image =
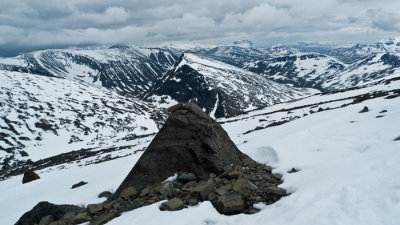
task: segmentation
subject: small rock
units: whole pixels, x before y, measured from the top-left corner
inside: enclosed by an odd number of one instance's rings
[[[112,212],[110,212],[102,214],[99,216],[95,218],[91,221],[90,225],[101,225],[105,224],[114,218],[120,215],[119,214],[119,213],[114,211]]]
[[[383,110],[378,113],[386,113],[387,111],[388,110]]]
[[[275,187],[268,187],[267,190],[268,193],[272,193],[280,196],[286,196],[287,194],[286,195],[286,190],[281,188]]]
[[[113,201],[107,201],[103,203],[103,208],[106,210],[110,209],[115,205],[117,201],[115,200]]]
[[[72,185],[71,189],[75,189],[76,188],[87,184],[87,182],[83,181],[79,181],[81,182]]]
[[[358,112],[360,113],[364,113],[369,111],[369,108],[367,106],[363,106],[365,107],[360,111]]]
[[[197,181],[197,176],[193,173],[183,172],[178,174],[177,180],[184,183],[191,181]]]
[[[237,171],[233,171],[229,173],[228,176],[230,179],[234,179],[239,177],[239,172]]]
[[[24,184],[30,182],[34,180],[40,179],[40,176],[38,175],[33,171],[29,169],[26,169],[24,173],[23,179],[22,182]]]
[[[195,198],[191,198],[190,200],[189,198],[189,205],[192,206],[196,205],[198,202],[199,201]]]
[[[97,203],[99,204],[89,204],[87,207],[89,213],[93,214],[102,210],[103,210],[103,204],[101,203]]]
[[[227,214],[233,214],[239,212],[244,209],[244,204],[239,193],[235,192],[229,192],[222,200],[221,205],[221,209],[222,213]]]
[[[72,222],[75,217],[75,213],[73,212],[69,212],[65,214],[61,220],[62,220],[68,224],[71,224]]]
[[[164,184],[161,189],[160,192],[164,197],[166,197],[173,196],[177,191],[173,185],[172,183],[168,182],[169,183]]]
[[[187,183],[182,187],[182,190],[187,191],[191,191],[193,187],[197,184],[195,181],[191,181]]]
[[[142,197],[147,195],[151,192],[152,188],[149,186],[148,186],[142,190],[140,196]]]
[[[395,137],[394,141],[400,141],[400,136],[396,138]]]
[[[92,220],[92,219],[91,215],[87,212],[82,212],[75,215],[76,216],[72,219],[72,223],[75,224],[79,224],[87,222]]]
[[[293,168],[287,172],[290,173],[295,173],[299,171],[300,170],[295,169],[297,168]]]
[[[196,186],[192,189],[192,192],[203,200],[208,200],[208,194],[214,191],[215,189],[215,183],[211,180],[206,181],[208,182],[203,182]]]
[[[99,198],[103,198],[110,199],[112,197],[112,193],[109,191],[105,191],[101,192],[98,196]]]
[[[177,198],[172,198],[174,199],[169,200],[166,202],[162,203],[161,207],[160,205],[160,210],[164,211],[165,210],[170,211],[174,211],[182,209],[185,207],[184,203],[181,199]]]
[[[224,171],[229,173],[229,171],[230,173],[233,169],[231,165],[227,165],[223,167],[223,169]]]
[[[244,186],[248,181],[248,180],[244,178],[241,178],[237,179],[234,183],[233,181],[232,187],[233,185],[233,190],[237,192],[241,192]]]
[[[131,186],[131,187],[126,188],[125,190],[121,192],[121,197],[125,199],[134,199],[138,194],[136,188]]]
[[[210,173],[209,178],[214,179],[212,178],[216,178],[216,174],[214,173]]]
[[[383,115],[380,115],[376,116],[376,118],[380,118],[385,117]]]

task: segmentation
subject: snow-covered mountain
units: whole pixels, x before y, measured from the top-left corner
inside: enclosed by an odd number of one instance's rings
[[[281,187],[289,191],[290,195],[271,205],[261,203],[254,205],[261,210],[257,214],[227,216],[219,214],[208,201],[173,212],[159,210],[160,202],[124,213],[106,224],[112,225],[139,224],[181,224],[260,224],[268,220],[268,224],[307,225],[311,223],[318,224],[348,224],[361,225],[368,224],[385,225],[398,223],[400,179],[395,179],[399,172],[400,148],[400,79],[394,76],[359,87],[335,93],[314,95],[300,100],[278,104],[231,118],[222,118],[218,120],[241,151],[247,154],[257,161],[271,165],[274,173],[280,173],[284,181]],[[141,156],[142,152],[128,149],[111,152],[101,152],[90,159],[82,160],[78,158],[54,165],[48,165],[36,170],[41,179],[21,185],[22,175],[13,176],[6,180],[0,181],[0,224],[14,224],[23,213],[29,210],[40,201],[48,201],[58,204],[73,204],[85,206],[90,203],[102,203],[106,198],[99,198],[98,194],[104,191],[115,191],[118,186]],[[33,87],[51,85],[60,81],[55,78],[38,77],[39,81],[26,74],[7,72],[7,82],[36,83]],[[50,98],[53,93],[37,89],[42,95],[38,100]],[[105,97],[86,85],[76,93],[89,91]],[[86,181],[87,185],[74,189],[70,186],[80,181]],[[61,141],[53,149],[63,149],[69,145]],[[44,151],[40,158],[49,157],[53,155],[50,151]],[[86,163],[99,157],[104,158],[96,163]],[[74,82],[60,80],[64,84],[70,83],[78,86]],[[18,126],[13,126],[19,132],[25,129]],[[26,91],[21,91],[22,96],[29,96]],[[291,172],[294,167],[299,172]],[[101,115],[101,110],[95,110]],[[23,148],[29,153],[29,148]],[[120,157],[113,157],[118,153]],[[34,127],[37,131],[42,129]],[[363,110],[367,106],[369,110]]]
[[[52,49],[33,52],[20,55],[14,58],[10,58],[0,59],[0,69],[14,71],[24,72],[49,76],[59,77],[86,83],[97,86],[107,87],[119,92],[136,96],[142,94],[150,88],[153,82],[165,72],[176,62],[176,56],[165,50],[154,48],[144,48],[133,46],[118,45],[116,46],[88,49]]]
[[[319,92],[313,89],[299,88],[294,88],[289,85],[280,84],[269,80],[259,75],[219,61],[189,53],[185,53],[172,69],[165,74],[143,98],[160,104],[164,104],[170,101],[177,102],[186,102],[191,101],[197,104],[210,115],[217,118],[236,115],[242,112],[274,104],[307,96]]]
[[[17,72],[13,72],[0,70],[0,163],[1,167],[0,176],[4,176],[4,172],[9,172],[20,167],[29,160],[36,161],[61,154],[67,154],[74,150],[78,158],[82,158],[86,155],[93,156],[107,148],[110,153],[115,146],[138,149],[140,141],[134,139],[153,135],[161,125],[165,117],[165,113],[149,103],[133,98],[122,96],[111,90],[104,88],[97,88],[90,85],[69,80]]]
[[[325,48],[312,48],[307,50],[301,47],[293,48],[282,45],[274,46],[270,48],[258,48],[251,46],[220,46],[210,49],[201,50],[197,49],[192,52],[206,56],[254,72],[281,83],[289,83],[299,87],[305,87],[316,88],[325,92],[351,87],[380,78],[391,75],[400,71],[399,63],[400,61],[400,39],[391,39],[388,41],[384,41],[373,44],[358,44],[350,48],[327,49]]]

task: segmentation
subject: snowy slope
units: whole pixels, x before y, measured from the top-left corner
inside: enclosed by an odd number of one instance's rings
[[[175,63],[176,57],[168,52],[161,49],[149,48],[143,48],[135,46],[125,46],[124,45],[89,49],[52,49],[23,54],[13,58],[0,59],[0,69],[38,74],[42,75],[58,77],[81,82],[97,86],[101,86],[110,88],[119,92],[135,95],[141,94],[150,88],[153,82],[166,71],[169,67]]]
[[[86,150],[94,151],[115,146],[134,145],[134,143],[127,141],[137,136],[147,136],[156,133],[166,115],[154,106],[134,98],[125,97],[105,88],[95,88],[89,85],[67,80],[17,72],[0,71],[0,163],[2,167],[0,175],[8,169],[17,167],[28,160],[36,161],[69,152],[81,150],[84,156]]]
[[[156,102],[166,101],[170,98],[175,101],[180,102],[186,102],[191,101],[196,103],[210,115],[217,118],[225,116],[232,116],[245,111],[307,96],[319,92],[313,89],[306,89],[294,88],[289,85],[278,84],[259,75],[222,62],[194,54],[186,53],[181,58],[179,62],[157,82],[144,99],[152,100]]]
[[[240,150],[260,162],[271,164],[275,172],[282,173],[284,182],[281,186],[290,191],[291,195],[283,198],[273,205],[257,204],[261,211],[252,215],[225,216],[219,214],[208,201],[176,212],[159,211],[158,203],[125,213],[108,223],[121,225],[136,224],[249,224],[294,225],[327,224],[337,225],[348,224],[356,225],[360,224],[389,225],[399,224],[398,212],[400,211],[400,181],[397,177],[399,169],[400,147],[400,129],[400,81],[397,77],[390,81],[383,81],[357,89],[331,94],[316,95],[297,101],[277,105],[220,121]],[[129,156],[97,164],[82,166],[77,162],[63,164],[62,170],[52,167],[37,171],[42,179],[27,184],[21,185],[22,175],[0,182],[0,224],[13,224],[26,211],[32,208],[37,202],[45,200],[56,203],[70,203],[84,206],[90,203],[105,201],[96,195],[105,190],[114,191],[141,155],[141,151]],[[82,180],[89,184],[76,189],[70,189],[71,185]],[[358,113],[365,105],[369,108],[368,112]],[[301,171],[295,173],[287,173],[293,167]],[[279,125],[275,122],[290,120]]]

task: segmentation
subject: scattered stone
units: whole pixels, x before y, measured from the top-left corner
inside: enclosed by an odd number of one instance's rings
[[[221,204],[221,212],[224,214],[233,214],[239,212],[244,209],[244,204],[243,202],[240,194],[236,192],[229,192],[222,200],[220,204]]]
[[[140,196],[142,197],[147,195],[150,194],[150,193],[152,189],[150,186],[148,186],[142,190]]]
[[[110,199],[112,197],[112,193],[109,191],[105,191],[101,192],[98,196],[99,198],[103,198]]]
[[[99,203],[97,204],[89,204],[87,207],[88,212],[92,214],[96,213],[102,210],[103,210],[103,203]]]
[[[388,110],[383,110],[378,113],[386,113],[387,111]]]
[[[131,187],[126,188],[125,190],[121,192],[121,197],[127,199],[132,199],[136,197],[138,193],[137,192],[136,188],[131,186]]]
[[[78,212],[82,211],[83,209],[77,206],[73,205],[57,205],[50,203],[46,201],[42,201],[44,202],[39,202],[36,206],[29,211],[24,214],[16,223],[15,225],[26,225],[39,224],[42,219],[42,218],[46,217],[50,215],[55,221],[61,219],[66,213],[71,212],[77,213]]]
[[[72,223],[75,224],[79,224],[87,222],[92,220],[92,219],[91,215],[87,212],[85,212],[87,211],[83,212],[76,214],[77,215],[73,218]]]
[[[233,171],[229,173],[228,176],[230,179],[235,179],[239,177],[239,172],[237,171]]]
[[[209,194],[215,190],[215,183],[211,180],[206,181],[208,182],[202,182],[198,185],[192,189],[193,194],[194,194],[199,197],[203,200],[208,200],[208,194]]]
[[[281,196],[285,196],[287,195],[286,190],[281,188],[275,187],[268,187],[267,190],[267,192]]]
[[[396,138],[395,137],[394,141],[400,141],[400,136]]]
[[[211,179],[216,178],[216,174],[214,173],[210,173],[209,178]]]
[[[168,183],[165,183],[162,187],[160,191],[161,194],[165,197],[173,196],[177,191],[176,189],[171,182],[166,182]]]
[[[367,106],[363,106],[365,107],[360,111],[358,112],[360,113],[364,113],[369,111],[369,108]]]
[[[23,179],[22,182],[24,184],[30,182],[34,180],[40,179],[40,176],[36,174],[33,170],[27,169],[26,169],[24,173]]]
[[[376,118],[380,118],[385,117],[383,115],[380,115],[376,116]]]
[[[72,224],[72,222],[75,217],[75,213],[73,212],[68,212],[62,217],[61,221],[63,221],[68,224]]]
[[[72,185],[71,189],[75,189],[76,188],[87,184],[87,182],[83,181],[79,181],[81,182]]]
[[[292,168],[292,169],[287,172],[290,173],[295,173],[299,171],[298,169],[294,168]]]
[[[160,210],[164,211],[165,210],[170,211],[174,211],[179,210],[184,208],[185,206],[184,202],[180,199],[178,198],[174,198],[170,200],[169,200],[166,202],[162,203],[161,207],[160,205]]]
[[[179,173],[177,179],[178,181],[186,183],[185,182],[193,181],[197,181],[197,177],[194,173],[182,172],[183,173]]]
[[[102,214],[91,221],[90,225],[101,225],[105,224],[114,218],[119,216],[120,214],[117,212],[109,212]]]

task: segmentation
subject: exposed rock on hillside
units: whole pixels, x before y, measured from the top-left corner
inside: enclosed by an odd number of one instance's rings
[[[162,182],[175,173],[180,172],[191,172],[199,177],[207,175],[211,173],[219,174],[223,172],[223,167],[232,164],[236,164],[250,158],[238,150],[238,149],[221,126],[203,112],[198,106],[193,103],[181,104],[181,107],[173,112],[150,144],[145,152],[117,190],[115,195],[119,195],[122,191],[130,186],[134,186],[139,191],[150,185],[154,185]]]

